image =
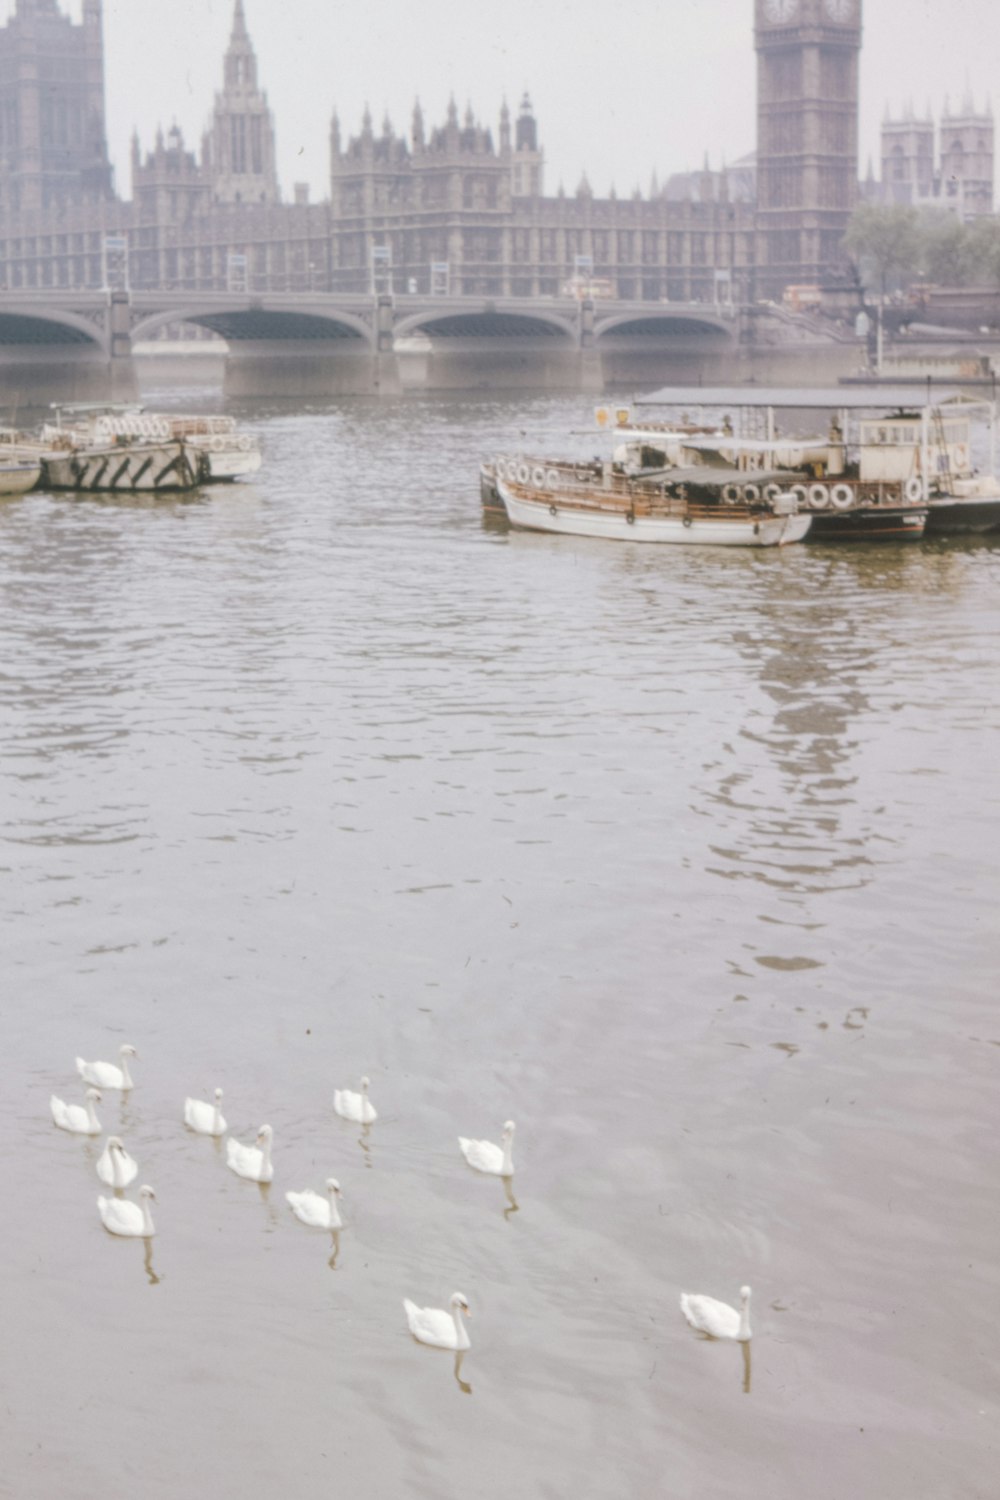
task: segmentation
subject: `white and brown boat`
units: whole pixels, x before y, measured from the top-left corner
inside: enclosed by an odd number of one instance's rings
[[[735,468],[696,466],[627,474],[621,464],[537,461],[503,455],[481,465],[480,486],[485,511],[501,506],[510,525],[521,529],[613,540],[663,544],[764,547],[800,541],[809,529],[811,515],[800,511],[796,500],[770,473],[760,473],[749,480]]]

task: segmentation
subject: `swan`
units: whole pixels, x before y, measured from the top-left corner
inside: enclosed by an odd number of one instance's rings
[[[89,1062],[79,1057],[75,1059],[77,1071],[83,1080],[98,1087],[127,1091],[132,1089],[134,1084],[128,1070],[128,1056],[138,1056],[136,1048],[129,1044],[123,1044],[119,1050],[121,1067],[102,1061]]]
[[[102,1128],[96,1116],[95,1102],[101,1102],[102,1096],[96,1088],[89,1088],[85,1093],[86,1106],[69,1105],[54,1095],[50,1096],[50,1108],[54,1122],[58,1127],[71,1132],[92,1135],[100,1135]]]
[[[693,1328],[713,1338],[723,1338],[746,1342],[750,1340],[749,1305],[752,1290],[748,1285],[740,1288],[741,1305],[739,1311],[727,1304],[710,1297],[697,1294],[681,1293],[680,1307],[684,1316]]]
[[[273,1177],[273,1167],[270,1154],[273,1135],[272,1127],[266,1123],[260,1127],[254,1146],[247,1146],[231,1137],[226,1140],[227,1165],[239,1176],[261,1183],[269,1183]]]
[[[462,1351],[470,1349],[470,1340],[462,1319],[462,1312],[471,1317],[467,1301],[461,1293],[455,1292],[450,1299],[451,1312],[439,1309],[417,1307],[409,1298],[404,1298],[403,1302],[410,1332],[419,1342],[441,1348]]]
[[[104,1227],[110,1232],[120,1236],[150,1238],[156,1233],[149,1207],[149,1199],[155,1199],[155,1193],[151,1187],[144,1185],[139,1188],[140,1203],[122,1199],[98,1197],[97,1204]]]
[[[287,1191],[285,1197],[296,1217],[307,1226],[330,1230],[336,1230],[342,1227],[342,1222],[335,1199],[342,1193],[337,1179],[331,1177],[326,1180],[327,1198],[309,1189],[301,1192]]]
[[[470,1166],[481,1172],[508,1178],[513,1175],[512,1144],[515,1127],[514,1121],[507,1121],[503,1126],[501,1147],[489,1141],[458,1138],[462,1153]]]
[[[104,1149],[96,1164],[97,1173],[101,1180],[113,1188],[120,1189],[129,1185],[136,1177],[138,1169],[137,1164],[124,1147],[122,1140],[116,1136],[110,1136],[107,1141]]]
[[[218,1137],[225,1133],[228,1124],[221,1113],[222,1088],[216,1088],[214,1092],[214,1104],[188,1097],[184,1102],[184,1122],[191,1129],[198,1133]]]
[[[378,1114],[367,1097],[369,1080],[366,1076],[360,1079],[361,1094],[346,1090],[334,1090],[334,1110],[344,1118],[364,1124],[370,1124],[376,1120]]]

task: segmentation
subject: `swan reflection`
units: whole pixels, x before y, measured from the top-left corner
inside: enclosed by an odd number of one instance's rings
[[[156,1285],[160,1283],[161,1278],[156,1272],[153,1266],[153,1244],[151,1238],[145,1238],[143,1242],[144,1244],[144,1267],[147,1278],[150,1285]]]
[[[461,1371],[466,1351],[462,1350],[455,1353],[454,1370],[454,1377],[460,1389],[463,1393],[472,1394],[472,1385],[461,1378]]]
[[[334,1229],[331,1233],[332,1253],[328,1260],[328,1267],[335,1270],[340,1249],[340,1233],[339,1229]]]
[[[742,1388],[745,1394],[749,1394],[751,1390],[751,1362],[752,1356],[751,1351],[752,1345],[750,1340],[741,1344],[744,1372],[743,1383]]]
[[[513,1190],[513,1180],[509,1177],[502,1178],[505,1197],[508,1205],[503,1211],[504,1218],[509,1220],[512,1215],[519,1211],[519,1205],[514,1197]]]

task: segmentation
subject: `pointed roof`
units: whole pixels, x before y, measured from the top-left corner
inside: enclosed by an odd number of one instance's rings
[[[235,0],[235,6],[231,34],[230,45],[237,42],[246,42],[249,46],[250,40],[244,10],[243,0]]]

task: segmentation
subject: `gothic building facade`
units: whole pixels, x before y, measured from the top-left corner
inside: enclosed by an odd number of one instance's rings
[[[887,203],[947,209],[966,223],[993,212],[994,192],[994,121],[990,104],[979,110],[968,92],[956,110],[946,100],[938,129],[928,106],[921,115],[908,105],[897,118],[886,113],[881,130],[881,200]]]
[[[345,135],[336,114],[331,122],[329,197],[314,204],[301,184],[283,202],[276,173],[275,124],[262,88],[242,0],[237,0],[214,108],[198,148],[186,144],[178,127],[158,131],[150,150],[132,140],[132,200],[113,198],[104,137],[101,0],[84,0],[83,27],[73,27],[54,0],[18,0],[17,14],[0,33],[1,194],[0,285],[20,288],[101,284],[103,237],[126,236],[131,285],[195,290],[443,292],[492,296],[608,295],[657,301],[740,301],[779,294],[788,281],[817,280],[839,264],[839,242],[855,197],[857,177],[857,53],[860,42],[860,0],[756,0],[759,103],[757,162],[740,170],[686,174],[629,196],[597,198],[584,177],[573,193],[546,193],[539,125],[526,95],[513,118],[504,104],[494,127],[451,105],[443,122],[428,125],[418,104],[405,134],[385,119],[377,130],[367,109],[356,134]],[[47,114],[40,116],[29,81],[33,74],[52,80]],[[62,125],[62,108],[73,112],[73,127]]]

